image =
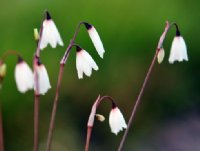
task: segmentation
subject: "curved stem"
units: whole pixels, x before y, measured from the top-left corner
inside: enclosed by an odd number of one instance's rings
[[[69,45],[68,46],[62,59],[60,62],[60,64],[65,64],[69,55],[71,49],[75,43],[74,43],[79,31],[81,25],[85,23],[84,22],[80,22],[77,26],[73,37],[72,38]]]
[[[161,49],[166,36],[166,35],[173,24],[169,24],[168,20],[166,23],[166,25],[164,31],[161,36],[159,40],[157,48],[152,61],[149,68],[144,80],[144,81],[140,90],[139,94],[137,98],[134,106],[133,107],[131,115],[128,122],[127,129],[126,129],[119,146],[118,149],[118,151],[122,151],[122,149],[124,145],[126,139],[132,123],[136,112],[142,97],[144,90],[145,89],[148,82],[150,78],[150,76],[151,74],[156,61],[157,55],[160,49]]]
[[[3,62],[5,62],[6,58],[10,55],[14,55],[18,57],[19,55],[21,57],[20,53],[14,50],[9,50],[7,51],[2,55],[1,60]]]
[[[103,100],[107,100],[111,101],[112,105],[112,108],[115,108],[116,106],[116,104],[113,98],[109,96],[104,96],[100,97],[100,95],[94,103],[92,107],[92,108],[89,118],[87,126],[87,134],[85,147],[85,151],[89,151],[90,142],[91,138],[92,129],[93,129],[94,122],[96,111],[100,104]]]
[[[57,110],[59,95],[59,92],[61,83],[64,70],[64,66],[66,63],[72,48],[73,47],[75,43],[74,43],[79,31],[80,27],[83,23],[84,22],[80,22],[77,26],[74,34],[65,52],[63,57],[60,62],[60,66],[58,78],[56,92],[53,104],[53,108],[52,109],[50,122],[49,126],[47,142],[46,151],[50,151],[52,142],[53,132],[55,123],[55,119]]]

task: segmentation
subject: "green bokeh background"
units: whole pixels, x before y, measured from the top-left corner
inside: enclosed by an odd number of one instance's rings
[[[178,151],[190,150],[199,151],[200,147],[193,139],[200,141],[200,118],[199,113],[200,105],[199,82],[200,72],[199,68],[200,12],[200,2],[196,0],[186,1],[188,0],[170,0],[166,1],[154,0],[149,1],[141,0],[65,0],[59,0],[53,1],[43,0],[1,0],[0,9],[0,54],[2,54],[7,50],[18,50],[31,67],[33,55],[36,48],[36,44],[34,40],[33,33],[34,28],[40,28],[44,9],[49,10],[62,36],[65,46],[54,49],[49,47],[41,52],[41,58],[47,69],[50,77],[52,87],[45,96],[41,96],[40,109],[40,150],[44,150],[47,136],[48,127],[59,67],[59,63],[79,21],[85,21],[94,25],[99,33],[103,42],[106,51],[103,61],[98,55],[95,50],[86,30],[83,26],[75,42],[80,45],[90,53],[99,67],[99,71],[93,73],[90,78],[86,77],[82,80],[78,80],[75,64],[75,51],[73,50],[66,65],[62,82],[54,136],[52,150],[57,151],[78,151],[84,150],[87,120],[93,103],[98,95],[111,95],[116,101],[127,122],[130,115],[131,110],[153,56],[159,38],[165,25],[165,21],[176,22],[179,26],[188,48],[189,62],[177,63],[172,65],[168,63],[169,49],[175,33],[173,28],[169,34],[164,44],[166,54],[165,59],[161,65],[156,64],[150,80],[146,89],[125,146],[125,150],[130,151],[134,150],[141,151],[169,151],[173,150]],[[17,91],[14,79],[14,70],[16,63],[16,59],[13,55],[6,60],[8,71],[1,90],[0,99],[3,103],[3,111],[5,143],[5,151],[28,151],[33,149],[33,106],[34,94],[32,90],[25,94],[22,94]],[[116,136],[110,132],[108,121],[110,105],[104,102],[98,112],[105,115],[106,121],[102,123],[96,121],[91,141],[91,150],[99,151],[103,150],[110,151],[116,151],[123,133]],[[181,130],[180,133],[174,133]],[[184,148],[177,148],[181,146]]]

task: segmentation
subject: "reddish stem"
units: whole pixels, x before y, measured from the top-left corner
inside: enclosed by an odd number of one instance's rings
[[[123,136],[119,146],[118,151],[122,151],[122,149],[124,145],[126,139],[132,123],[136,112],[140,102],[142,96],[145,88],[146,88],[146,86],[150,78],[150,76],[151,74],[156,61],[157,55],[159,51],[162,47],[165,37],[172,25],[174,25],[174,23],[170,25],[169,24],[167,20],[166,25],[164,31],[161,36],[159,40],[157,48],[152,61],[149,68],[144,81],[139,93],[138,97],[137,98],[134,106],[133,107],[131,115],[128,123],[127,128]]]
[[[62,59],[60,62],[60,66],[58,78],[57,84],[55,97],[54,99],[52,111],[51,116],[49,127],[47,142],[47,144],[46,151],[50,151],[52,142],[53,132],[55,124],[55,120],[57,109],[59,97],[59,92],[61,83],[64,70],[64,66],[66,63],[70,53],[71,49],[75,43],[74,43],[79,31],[81,24],[83,24],[83,22],[81,22],[78,24],[73,37],[71,40],[69,45],[68,46]]]
[[[35,94],[34,107],[34,151],[38,151],[39,145],[39,95]]]
[[[40,99],[39,94],[40,96],[39,91],[38,81],[38,77],[37,72],[34,77],[35,85],[34,103],[34,151],[38,151],[39,147],[39,103]],[[33,59],[33,66],[35,72],[36,70],[35,68],[40,56],[40,47],[41,39],[43,32],[43,25],[41,25],[40,32],[40,37],[38,42],[37,40],[37,46],[35,55]],[[42,22],[43,24],[43,21]]]
[[[89,151],[90,140],[91,136],[92,130],[93,127],[88,126],[87,131],[87,136],[86,140],[85,151]]]
[[[46,150],[49,151],[51,146],[52,141],[52,137],[54,128],[55,118],[57,110],[58,100],[60,87],[62,79],[63,72],[64,68],[64,64],[60,64],[60,68],[57,84],[57,86],[55,98],[52,111],[50,123],[48,135],[47,144]]]

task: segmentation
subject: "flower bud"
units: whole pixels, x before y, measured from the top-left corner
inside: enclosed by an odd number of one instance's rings
[[[165,52],[163,48],[161,48],[158,53],[157,58],[158,63],[161,64],[164,58],[165,54]]]
[[[104,116],[100,114],[96,114],[97,121],[98,119],[100,122],[104,122],[105,121],[105,117]]]
[[[36,28],[34,28],[34,37],[36,41],[38,41],[40,36],[39,35],[38,29]]]
[[[1,78],[5,77],[6,73],[6,68],[7,70],[6,65],[7,64],[3,63],[1,64],[0,65],[0,76]]]

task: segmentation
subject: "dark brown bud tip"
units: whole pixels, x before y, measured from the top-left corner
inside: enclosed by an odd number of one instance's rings
[[[40,59],[41,58],[36,55],[35,56],[35,57],[36,58],[34,58],[36,63],[37,63],[38,66],[42,65],[42,63]]]
[[[46,15],[46,19],[49,20],[51,19],[51,15],[50,14],[47,10],[45,11]]]
[[[117,106],[113,100],[112,103],[112,109],[115,109]]]
[[[83,49],[77,45],[76,46],[76,51],[79,52]]]
[[[22,57],[20,56],[18,56],[18,60],[17,63],[20,63],[24,61]]]
[[[84,23],[84,24],[88,31],[89,30],[92,28],[92,25],[85,22]]]
[[[177,29],[176,32],[176,36],[180,36],[181,35],[179,29]]]

